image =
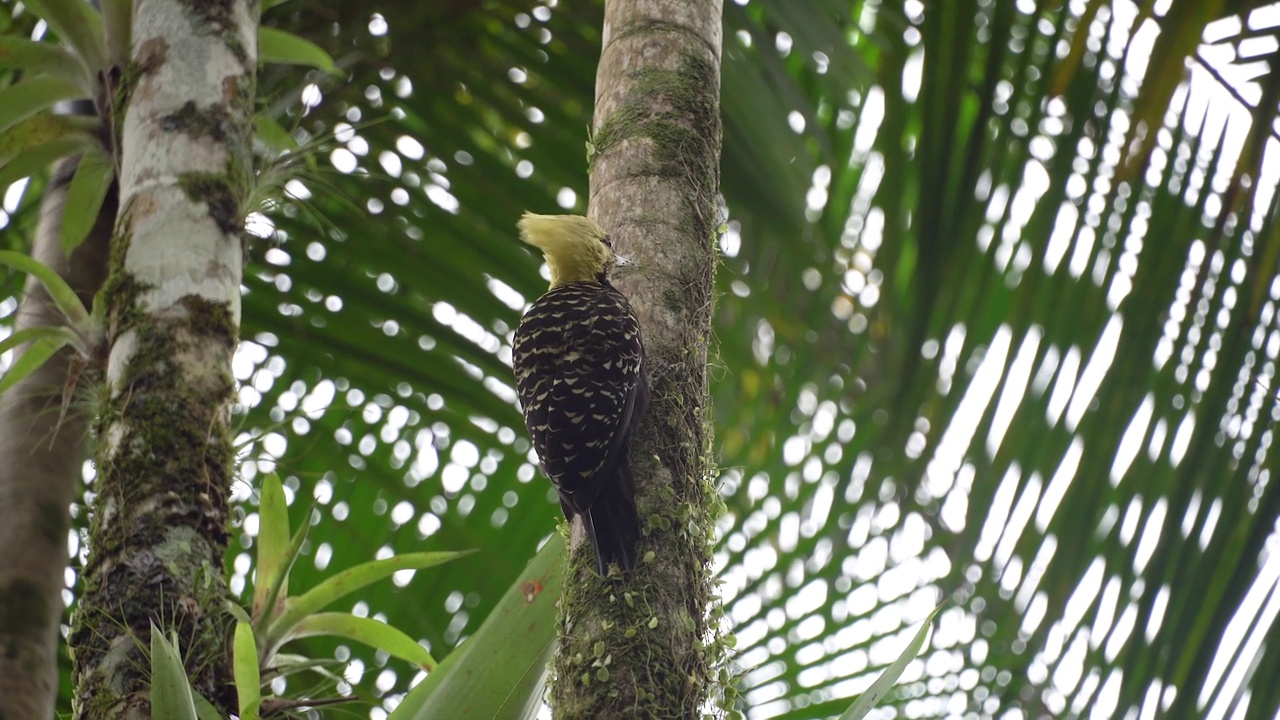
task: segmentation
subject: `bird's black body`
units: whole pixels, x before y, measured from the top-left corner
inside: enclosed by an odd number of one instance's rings
[[[594,281],[571,282],[555,287],[532,304],[515,332],[513,352],[516,386],[530,436],[544,471],[557,490],[566,518],[581,515],[602,575],[606,575],[609,563],[617,563],[625,573],[634,570],[639,532],[634,483],[629,456],[629,440],[647,410],[650,395],[644,373],[644,352],[637,316],[625,297],[609,284],[603,273]]]

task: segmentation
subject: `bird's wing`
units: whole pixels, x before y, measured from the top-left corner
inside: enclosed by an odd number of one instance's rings
[[[545,472],[556,487],[566,508],[578,513],[590,507],[599,491],[602,474],[611,472],[630,433],[641,380],[643,351],[635,314],[623,298],[610,288],[590,304],[590,317],[574,319],[565,315],[576,311],[568,302],[545,301],[552,292],[531,307],[518,331],[513,353],[535,361],[520,364],[530,368],[516,378],[528,430]],[[541,347],[558,347],[556,352],[538,353]]]

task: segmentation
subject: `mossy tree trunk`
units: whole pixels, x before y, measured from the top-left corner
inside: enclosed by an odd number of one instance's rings
[[[228,419],[234,386],[230,362],[238,334],[242,261],[240,205],[250,167],[250,126],[255,85],[257,5],[244,0],[210,3],[175,0],[135,0],[132,51],[120,137],[120,206],[106,286],[110,351],[97,430],[97,469],[84,588],[70,637],[77,718],[150,718],[148,645],[151,625],[176,633],[193,687],[227,714],[235,700],[229,672],[224,555],[227,542],[227,508],[234,463]]]
[[[0,558],[0,698],[4,698],[0,716],[9,720],[44,720],[53,717],[58,690],[57,648],[64,607],[62,595],[68,559],[69,506],[75,497],[88,445],[87,407],[77,400],[64,404],[64,393],[76,378],[82,386],[88,374],[72,348],[65,348],[0,396]],[[35,259],[58,272],[88,308],[106,275],[108,247],[116,211],[115,194],[109,196],[96,224],[84,242],[68,259],[60,243],[62,213],[76,160],[60,163],[47,187],[32,253]],[[13,330],[64,325],[66,320],[42,286],[33,279],[27,281]]]
[[[561,613],[560,641],[554,665],[553,712],[560,718],[652,717],[699,718],[713,686],[711,675],[721,653],[706,620],[713,597],[709,565],[716,495],[711,473],[707,370],[717,227],[721,128],[719,102],[722,3],[717,0],[607,0],[605,8],[602,55],[597,77],[589,214],[611,235],[615,249],[637,265],[615,273],[616,284],[629,296],[642,322],[652,394],[650,411],[631,447],[637,480],[637,502],[644,536],[639,546],[640,568],[627,580],[604,580],[594,574],[591,548],[574,534]]]

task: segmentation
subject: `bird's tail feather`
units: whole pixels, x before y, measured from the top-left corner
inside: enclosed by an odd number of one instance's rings
[[[636,548],[640,534],[639,523],[634,498],[634,482],[630,465],[625,461],[618,463],[619,478],[617,482],[606,482],[589,509],[583,514],[584,526],[597,559],[598,572],[603,576],[607,576],[609,563],[616,563],[626,574],[634,571],[636,559]]]

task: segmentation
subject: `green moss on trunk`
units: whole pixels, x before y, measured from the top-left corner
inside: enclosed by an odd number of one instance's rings
[[[640,242],[624,250],[644,268],[622,284],[645,322],[652,313],[665,319],[644,330],[652,396],[649,412],[633,442],[638,511],[642,520],[641,565],[631,578],[599,579],[593,572],[589,547],[572,552],[561,607],[559,648],[553,663],[553,710],[557,718],[629,717],[646,718],[700,718],[715,675],[724,667],[728,643],[707,623],[714,596],[708,567],[718,499],[713,485],[707,400],[706,359],[710,320],[719,157],[718,67],[701,54],[705,44],[681,28],[660,22],[620,28],[611,45],[631,36],[633,50],[651,41],[666,52],[678,47],[696,48],[673,62],[621,72],[624,80],[606,91],[625,96],[601,122],[592,142],[591,169],[604,175],[605,189],[592,202],[625,209],[609,217],[626,221],[625,235]],[[636,195],[603,200],[604,195],[662,186],[665,192],[655,196],[680,199],[673,207],[653,207]],[[659,237],[666,243],[662,253],[643,245]]]
[[[631,76],[636,83],[636,90],[622,106],[603,123],[593,138],[593,161],[627,139],[645,138],[654,144],[654,166],[634,168],[637,174],[671,177],[689,177],[700,185],[715,188],[718,184],[709,183],[706,174],[718,168],[719,138],[708,138],[707,127],[719,127],[718,99],[708,92],[718,86],[715,67],[700,57],[690,56],[677,70],[666,70],[647,68],[634,71]]]
[[[225,176],[217,174],[191,172],[178,176],[179,185],[192,201],[205,203],[208,207],[210,216],[218,226],[219,230],[225,234],[234,235],[239,233],[243,225],[240,215],[240,207],[239,196]]]
[[[78,714],[90,717],[111,717],[146,701],[149,686],[147,648],[151,623],[165,631],[176,630],[194,687],[226,711],[234,704],[233,689],[226,685],[230,620],[223,607],[228,594],[221,570],[228,539],[227,513],[234,458],[227,413],[234,386],[228,366],[236,334],[228,307],[190,296],[180,303],[187,312],[160,318],[123,307],[137,348],[99,418],[95,515],[91,522],[92,553],[84,574],[85,588],[69,641],[75,653]],[[113,286],[119,294],[135,284],[119,277]]]

